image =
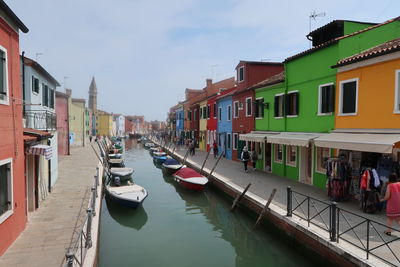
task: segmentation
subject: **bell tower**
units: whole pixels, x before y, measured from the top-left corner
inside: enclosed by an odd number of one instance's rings
[[[91,110],[92,118],[92,128],[91,133],[93,136],[97,135],[97,125],[98,127],[97,120],[97,88],[96,84],[95,79],[93,76],[89,87],[89,98],[88,105],[90,112]]]

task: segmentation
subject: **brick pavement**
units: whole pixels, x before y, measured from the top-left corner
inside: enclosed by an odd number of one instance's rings
[[[59,266],[64,259],[66,250],[69,246],[75,225],[86,190],[93,185],[98,161],[95,154],[90,146],[78,148],[71,148],[71,156],[64,156],[59,158],[59,177],[54,186],[52,191],[37,210],[32,215],[24,231],[0,259],[0,267],[25,266],[39,266],[43,267],[50,266]]]

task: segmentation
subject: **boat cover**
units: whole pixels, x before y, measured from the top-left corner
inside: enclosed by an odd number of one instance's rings
[[[168,159],[164,162],[164,165],[180,165],[181,163],[176,160],[172,158]]]
[[[185,167],[176,172],[175,175],[178,176],[183,179],[191,178],[204,177],[201,174],[190,168],[186,167]]]

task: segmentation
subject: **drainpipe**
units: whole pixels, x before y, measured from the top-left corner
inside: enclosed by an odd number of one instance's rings
[[[25,56],[25,51],[23,51],[22,54],[22,80],[23,102],[23,106],[22,104],[23,110],[23,118],[25,115],[25,102],[26,98],[25,93],[26,95],[25,90],[25,59],[24,54]]]
[[[66,104],[67,110],[67,136],[68,150],[67,155],[70,155],[70,136],[69,121],[69,97],[71,96],[67,96],[67,106]]]

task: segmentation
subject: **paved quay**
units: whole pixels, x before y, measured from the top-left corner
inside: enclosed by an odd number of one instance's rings
[[[89,196],[86,190],[92,186],[94,182],[94,177],[98,160],[90,145],[78,148],[71,148],[71,156],[63,156],[59,158],[59,174],[58,179],[47,199],[42,202],[39,208],[31,216],[24,231],[0,259],[0,267],[25,266],[60,266],[65,256],[66,250],[69,246],[74,229],[84,198]]]
[[[249,169],[248,173],[244,172],[243,163],[222,158],[221,159],[215,170],[213,175],[240,187],[242,191],[251,182],[251,186],[247,194],[253,194],[265,201],[270,195],[273,188],[277,189],[274,199],[272,203],[281,208],[284,214],[286,214],[287,194],[287,186],[291,186],[292,190],[328,203],[330,202],[326,189],[322,189],[283,177],[272,174],[259,171],[254,171]],[[372,252],[397,266],[400,263],[390,251],[391,250],[397,255],[396,251],[400,251],[400,232],[395,232],[392,237],[387,236],[383,233],[386,222],[386,216],[384,211],[373,214],[365,213],[361,211],[357,200],[348,200],[350,201],[338,202],[337,206],[345,210],[378,223],[371,223],[369,229],[369,248]],[[355,251],[356,247],[344,241],[343,237],[360,247],[366,248],[367,236],[367,224],[364,219],[353,215],[349,213],[344,212],[344,216],[340,214],[339,226],[340,230],[339,233],[343,234],[340,240],[340,244],[345,247],[347,251]],[[329,242],[329,235],[327,231],[320,229],[329,227],[329,212],[326,210],[311,220],[320,227],[311,226],[308,230],[315,233],[317,232]],[[366,252],[357,249],[356,253],[361,260],[360,265],[385,266],[382,261],[370,255],[370,262],[366,261]],[[187,161],[194,166],[201,168],[207,153],[202,151],[196,151],[195,156],[188,156]],[[216,160],[211,153],[204,168],[207,173],[213,168]],[[316,201],[315,208],[311,205],[310,210],[311,217],[320,211],[325,207],[325,204],[320,205]],[[307,216],[307,202],[305,202],[294,212],[305,217]],[[186,153],[187,149],[178,149],[174,152],[182,159]],[[308,228],[305,220],[293,215],[294,220]],[[300,203],[305,198],[298,195],[296,197]],[[336,242],[332,242],[330,246],[336,247]],[[389,242],[390,250],[384,243]],[[293,199],[293,207],[298,205]],[[356,226],[353,230],[345,231],[350,228]],[[393,227],[399,230],[398,226]]]

